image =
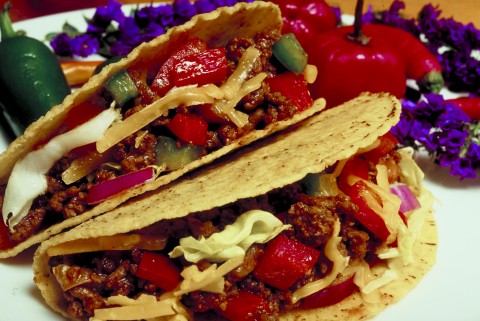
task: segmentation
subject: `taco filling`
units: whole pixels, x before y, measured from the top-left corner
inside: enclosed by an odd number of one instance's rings
[[[277,43],[287,41],[276,29],[254,35],[232,38],[224,48],[211,48],[201,39],[190,39],[174,49],[166,60],[132,65],[109,78],[97,94],[70,109],[62,126],[50,140],[39,145],[16,164],[7,184],[0,186],[0,197],[4,227],[0,229],[6,241],[0,243],[2,249],[8,248],[59,222],[79,215],[120,193],[182,168],[190,163],[233,143],[237,143],[254,131],[276,126],[278,122],[291,119],[297,114],[311,107],[313,102],[307,89],[307,82],[313,81],[317,71],[301,59],[301,48],[293,52],[296,67],[301,66],[302,73],[289,71],[276,57],[275,50],[285,50],[285,46],[275,49]]]
[[[239,200],[231,204],[179,218],[162,220],[147,227],[118,235],[68,241],[48,248],[50,272],[54,275],[64,295],[66,311],[71,318],[82,320],[132,320],[177,316],[176,320],[278,320],[282,315],[320,308],[338,303],[356,293],[361,293],[365,304],[378,302],[377,289],[400,278],[404,266],[415,265],[414,248],[427,215],[431,208],[431,196],[422,186],[421,179],[422,175],[408,151],[395,149],[396,142],[388,133],[368,150],[336,164],[322,173],[309,175],[299,182],[272,191],[261,196]],[[378,273],[377,267],[382,267],[384,272]]]

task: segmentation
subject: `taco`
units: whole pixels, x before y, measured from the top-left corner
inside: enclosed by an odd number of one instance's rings
[[[168,183],[186,173],[234,150],[305,119],[324,108],[326,102],[322,99],[312,101],[306,86],[316,75],[316,68],[306,65],[306,58],[300,46],[290,46],[296,40],[280,34],[282,22],[278,7],[270,3],[258,1],[253,3],[242,3],[197,16],[190,21],[135,49],[124,59],[106,66],[101,72],[27,129],[23,135],[14,141],[0,157],[0,191],[3,221],[1,228],[0,257],[12,256],[62,230],[80,223],[114,208],[126,200]]]
[[[188,178],[146,193],[106,214],[99,216],[42,243],[34,254],[34,279],[48,305],[68,318],[82,320],[362,320],[375,314],[411,290],[434,263],[437,238],[432,212],[432,197],[422,184],[423,175],[407,150],[396,150],[396,142],[387,131],[398,121],[400,109],[398,101],[389,95],[366,95],[308,119],[290,130],[283,131],[216,162],[211,166],[189,174]],[[390,191],[404,191],[399,198]]]

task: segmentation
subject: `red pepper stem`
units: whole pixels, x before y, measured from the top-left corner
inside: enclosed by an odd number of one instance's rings
[[[354,29],[353,33],[348,36],[351,40],[363,45],[366,45],[370,40],[370,38],[364,35],[362,29],[362,23],[363,5],[364,1],[362,0],[357,0],[355,10]]]
[[[1,39],[2,41],[8,38],[13,38],[16,34],[12,26],[11,20],[9,14],[9,13],[11,6],[11,1],[6,1],[8,2],[5,2],[0,13],[0,23]]]

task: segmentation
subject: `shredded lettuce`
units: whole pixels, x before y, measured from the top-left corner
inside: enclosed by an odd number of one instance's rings
[[[259,210],[251,210],[241,215],[233,224],[229,225],[222,231],[211,235],[210,237],[197,239],[191,236],[180,239],[180,245],[176,247],[169,253],[170,257],[175,258],[183,255],[187,261],[196,263],[201,260],[205,259],[212,262],[222,262],[237,256],[243,256],[248,248],[254,243],[265,243],[272,239],[284,230],[290,227],[285,225],[271,213]]]

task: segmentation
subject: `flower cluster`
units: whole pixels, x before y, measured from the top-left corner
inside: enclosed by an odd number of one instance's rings
[[[426,94],[420,102],[416,103],[406,100],[402,104],[403,108],[400,122],[392,129],[392,133],[398,138],[401,144],[418,148],[422,147],[435,157],[435,161],[441,166],[450,168],[451,175],[463,178],[476,178],[476,170],[480,169],[480,124],[472,121],[465,113],[451,102],[447,101],[440,94]]]
[[[417,149],[423,148],[434,156],[435,162],[441,166],[450,168],[450,174],[462,178],[477,178],[476,171],[480,169],[480,124],[478,120],[472,120],[458,107],[453,103],[444,100],[443,96],[435,94],[425,94],[414,97],[413,101],[407,99],[402,102],[403,108],[400,122],[391,130],[404,146],[411,146]],[[473,95],[480,95],[480,60],[477,56],[480,52],[480,32],[471,24],[464,25],[450,18],[440,18],[441,11],[431,5],[427,5],[422,8],[417,19],[407,19],[402,16],[401,11],[406,7],[402,1],[395,0],[389,9],[379,12],[375,12],[370,8],[363,16],[363,21],[369,23],[381,23],[404,29],[423,41],[431,51],[435,53],[442,66],[442,72],[447,85],[453,91],[463,91],[469,92]]]
[[[70,25],[66,24],[62,33],[56,34],[50,43],[55,53],[60,56],[73,56],[86,57],[97,53],[107,57],[125,55],[142,42],[146,42],[164,33],[170,28],[184,23],[189,20],[195,15],[212,11],[221,6],[232,6],[240,0],[198,0],[194,2],[187,0],[175,0],[171,3],[167,3],[155,5],[151,4],[140,8],[134,8],[130,14],[125,14],[122,8],[122,4],[117,0],[108,0],[107,5],[97,7],[92,19],[87,19],[88,26],[86,32],[81,32]],[[249,2],[254,0],[245,0]]]

